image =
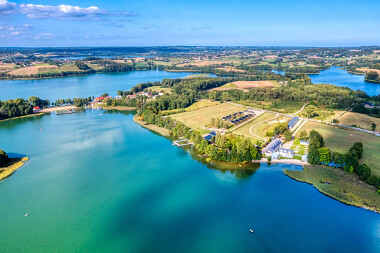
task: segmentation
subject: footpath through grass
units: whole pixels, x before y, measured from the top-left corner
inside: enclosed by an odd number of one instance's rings
[[[377,192],[376,188],[359,179],[357,175],[344,172],[342,169],[324,166],[311,165],[303,166],[303,171],[299,171],[285,170],[284,173],[295,180],[308,183],[313,185],[322,193],[337,200],[346,204],[367,208],[373,211],[380,212],[380,196]]]

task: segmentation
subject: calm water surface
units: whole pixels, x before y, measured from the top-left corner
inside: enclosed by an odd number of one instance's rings
[[[321,194],[311,185],[294,181],[281,173],[284,168],[297,169],[301,167],[287,165],[261,166],[236,173],[212,169],[193,159],[188,152],[171,145],[170,141],[145,129],[134,123],[130,114],[87,110],[73,115],[51,115],[0,122],[0,146],[8,151],[24,154],[31,158],[29,162],[9,178],[0,182],[0,252],[253,252],[380,252],[380,215],[363,209],[345,205]],[[255,234],[249,233],[249,228],[254,228]]]
[[[308,75],[311,79],[312,83],[317,84],[330,84],[341,87],[347,87],[353,90],[361,90],[365,92],[370,96],[379,95],[380,93],[380,84],[364,81],[365,75],[358,75],[349,73],[345,70],[341,69],[338,67],[332,66],[331,68],[322,71],[318,74]],[[284,71],[272,70],[272,72],[284,75],[285,73]]]
[[[364,81],[365,75],[358,75],[349,73],[345,70],[333,66],[329,69],[321,71],[320,74],[313,75],[309,75],[313,83],[318,84],[322,83],[329,84],[342,87],[347,87],[353,90],[360,90],[365,91],[368,95],[372,96],[380,94],[380,84]]]
[[[132,87],[140,83],[147,82],[160,81],[165,78],[182,78],[195,73],[158,71],[135,71],[123,73],[101,73],[83,76],[79,76],[59,78],[28,80],[0,80],[0,100],[5,100],[9,99],[22,98],[26,99],[32,96],[37,96],[43,99],[48,99],[52,101],[63,98],[85,97],[94,96],[99,96],[106,92],[113,96],[116,96],[118,90],[128,90]]]

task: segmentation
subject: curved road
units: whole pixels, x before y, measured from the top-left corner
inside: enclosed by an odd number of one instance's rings
[[[277,118],[278,116],[279,118],[279,114],[276,114],[276,116],[270,119],[263,121],[259,122],[255,124],[250,127],[249,132],[252,136],[260,138],[266,141],[268,140],[260,136],[253,134],[252,131],[253,127],[254,127],[265,122],[267,122]]]

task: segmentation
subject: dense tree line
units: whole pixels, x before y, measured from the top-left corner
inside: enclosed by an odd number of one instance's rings
[[[240,90],[215,91],[214,96],[215,100],[224,100],[223,96],[229,100],[239,101],[240,100],[267,101],[274,102],[272,101],[300,102],[304,103],[312,101],[315,106],[324,106],[328,108],[345,110],[352,107],[357,104],[361,104],[366,101],[370,100],[376,102],[380,101],[380,96],[369,97],[366,93],[359,91],[354,91],[348,88],[333,86],[334,85],[322,84],[315,85],[309,83],[308,80],[299,79],[290,81],[287,85],[276,89],[260,88],[252,89],[248,92],[244,92]]]
[[[5,165],[9,162],[9,158],[5,151],[1,149],[0,150],[0,167],[4,166]]]
[[[2,119],[6,119],[16,117],[28,115],[33,113],[33,108],[34,106],[38,106],[41,108],[45,107],[49,105],[49,100],[43,100],[37,97],[33,96],[26,100],[20,98],[12,100],[0,101],[0,120]]]
[[[372,71],[368,71],[370,72],[366,72],[365,79],[366,81],[380,83],[380,74],[379,76],[378,72]]]
[[[67,105],[75,105],[76,107],[80,107],[82,108],[89,105],[92,101],[93,99],[90,97],[86,98],[82,98],[64,99],[59,99],[52,103],[52,105],[58,106]]]
[[[147,103],[139,110],[138,114],[141,119],[148,123],[156,125],[170,130],[172,135],[176,137],[183,137],[192,141],[195,147],[201,154],[205,154],[214,160],[219,161],[231,162],[235,163],[248,162],[261,159],[261,154],[257,147],[252,145],[250,139],[232,134],[222,135],[217,134],[212,143],[205,140],[198,131],[194,131],[183,124],[176,121],[169,117],[158,114],[154,107],[151,103]]]
[[[346,154],[342,154],[337,152],[330,151],[327,147],[324,146],[324,141],[322,135],[313,129],[310,133],[308,138],[306,133],[301,133],[300,139],[306,140],[307,139],[310,141],[308,157],[308,162],[315,165],[320,164],[328,165],[340,168],[349,173],[356,173],[360,179],[377,188],[380,188],[380,177],[377,177],[371,173],[371,169],[365,164],[360,164],[359,161],[363,155],[363,144],[360,142],[356,142],[349,150]]]
[[[80,60],[76,60],[75,63],[76,67],[81,70],[87,70],[91,69],[87,64]]]

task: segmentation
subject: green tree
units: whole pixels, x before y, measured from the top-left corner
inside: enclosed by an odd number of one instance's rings
[[[320,161],[320,163],[326,163],[326,164],[330,162],[330,152],[328,148],[326,147],[320,147],[322,148],[318,148],[318,152]]]
[[[292,134],[289,130],[285,130],[287,131],[284,131],[284,136],[287,141],[291,141],[292,139]]]
[[[363,179],[361,180],[366,181],[371,175],[371,169],[365,164],[361,164],[357,169],[357,173],[360,179]]]
[[[0,149],[0,166],[2,166],[9,162],[9,160],[8,156],[4,150]]]
[[[308,135],[306,131],[305,130],[301,132],[299,138],[301,140],[307,141],[308,139]]]
[[[306,107],[304,111],[304,113],[307,118],[311,118],[315,116],[316,114],[317,109],[314,105],[310,105]]]
[[[375,131],[376,127],[376,124],[374,123],[372,123],[371,127],[372,131]]]

